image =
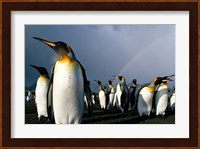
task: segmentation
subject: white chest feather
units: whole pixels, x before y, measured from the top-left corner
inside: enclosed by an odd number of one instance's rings
[[[170,99],[170,106],[175,106],[175,99],[176,101],[175,97],[175,93],[174,92]]]
[[[150,115],[150,114],[152,107],[153,95],[154,91],[153,93],[153,88],[144,87],[140,92],[138,98],[138,105],[137,103],[138,112],[140,116],[145,115]]]
[[[100,90],[99,93],[99,99],[101,108],[104,108],[105,110],[106,104],[106,96],[104,91],[102,90]]]
[[[57,62],[55,66],[54,72],[53,85],[53,101],[54,113],[56,124],[76,123],[80,123],[82,117],[84,105],[84,84],[83,80],[82,71],[78,63],[72,62]]]
[[[120,84],[118,83],[116,91],[115,95],[116,93],[116,98],[119,105],[120,107],[121,105],[121,98],[122,92],[120,88]]]
[[[168,104],[168,90],[166,85],[162,85],[164,86],[159,87],[155,97],[155,101],[156,115],[159,115],[164,114],[167,108]]]
[[[41,76],[40,76],[37,81],[35,97],[35,101],[37,106],[38,117],[43,116],[47,116],[47,94],[49,83],[49,79],[45,78],[47,77]]]

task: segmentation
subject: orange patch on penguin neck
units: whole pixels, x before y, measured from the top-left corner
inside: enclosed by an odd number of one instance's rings
[[[167,89],[167,85],[165,84],[161,86],[158,88],[158,92],[159,91],[163,89]]]
[[[145,90],[146,88],[149,92],[153,92],[154,91],[154,87],[145,87]]]
[[[67,56],[62,56],[58,61],[59,63],[72,62],[74,60],[72,59],[68,56],[66,55]]]
[[[47,77],[44,75],[40,75],[39,79],[45,79]]]

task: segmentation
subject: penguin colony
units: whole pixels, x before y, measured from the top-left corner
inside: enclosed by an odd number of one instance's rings
[[[124,76],[113,76],[112,79],[108,80],[108,87],[106,87],[98,80],[94,80],[97,84],[99,86],[99,90],[97,94],[91,92],[90,86],[90,82],[87,78],[86,73],[84,68],[81,64],[77,59],[72,49],[69,45],[65,43],[60,41],[56,42],[52,42],[36,37],[32,37],[35,39],[43,43],[48,46],[55,51],[56,54],[60,57],[53,66],[52,69],[51,76],[49,77],[47,70],[43,67],[31,65],[31,67],[35,68],[40,74],[37,81],[35,93],[35,101],[37,109],[38,121],[43,117],[47,118],[49,123],[62,124],[77,124],[81,123],[82,117],[84,110],[84,103],[88,110],[89,116],[92,116],[92,112],[93,104],[99,103],[102,110],[108,113],[111,108],[121,109],[119,110],[125,115],[136,112],[140,117],[153,115],[160,116],[158,115],[165,116],[165,112],[168,108],[175,112],[175,89],[171,92],[170,92],[166,83],[173,80],[171,79],[175,75],[160,77],[156,77],[149,83],[142,85],[138,85],[136,79],[132,80],[130,87],[127,86],[126,81]],[[32,94],[29,90],[26,100],[31,102],[32,98]],[[114,80],[118,80],[116,87],[112,84]]]

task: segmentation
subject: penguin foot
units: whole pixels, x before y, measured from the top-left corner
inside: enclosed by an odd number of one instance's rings
[[[37,122],[37,123],[41,123],[41,118],[42,120],[41,116],[39,116]]]

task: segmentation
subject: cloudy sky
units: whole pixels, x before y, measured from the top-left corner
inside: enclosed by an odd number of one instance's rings
[[[91,81],[92,85],[95,84],[94,79],[100,80],[104,84],[115,75],[124,75],[128,85],[134,77],[137,79],[139,84],[150,82],[154,77],[159,76],[171,75],[175,73],[175,25],[141,25],[136,25],[25,25],[25,85],[29,86],[36,82],[39,75],[37,71],[30,66],[30,64],[38,66],[46,67],[50,75],[51,72],[51,68],[58,58],[59,58],[53,50],[44,44],[32,38],[33,37],[37,37],[52,41],[63,41],[71,46],[77,58],[85,68],[88,79]],[[172,81],[170,85],[174,84]]]

